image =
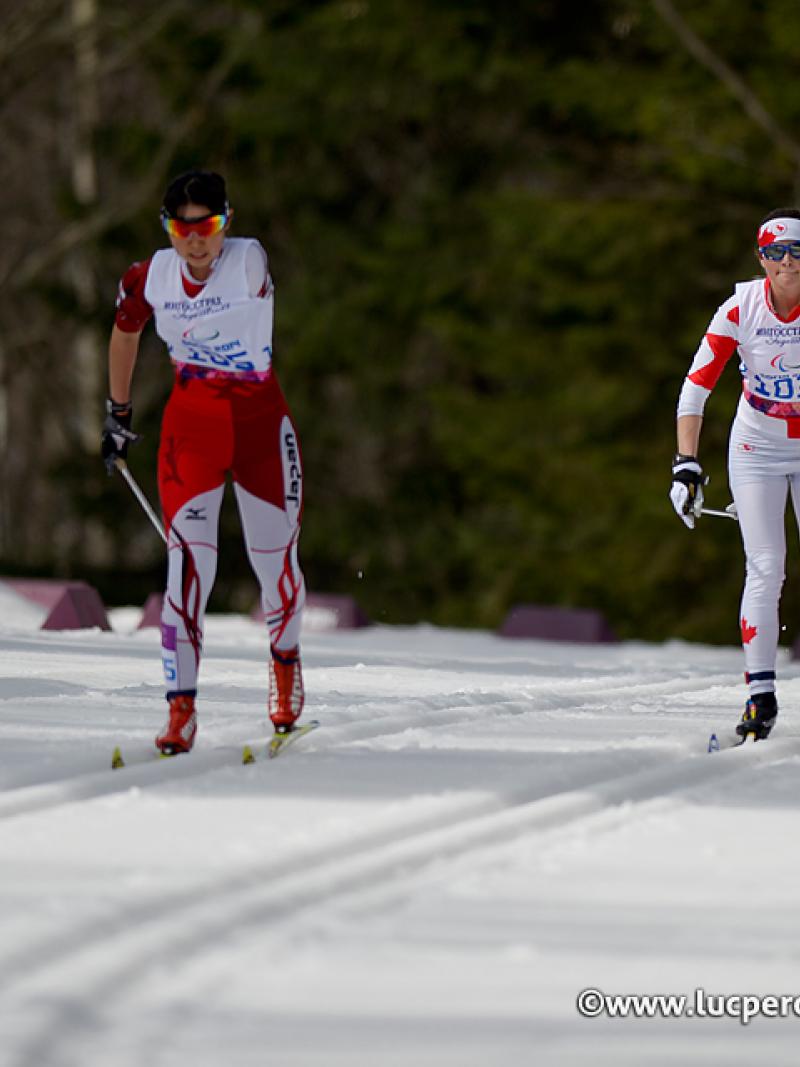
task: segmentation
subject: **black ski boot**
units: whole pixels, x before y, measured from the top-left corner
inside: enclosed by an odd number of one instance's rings
[[[765,692],[751,696],[746,704],[742,719],[736,727],[736,732],[744,740],[751,733],[756,741],[766,739],[775,723],[778,712],[777,700],[774,692]]]

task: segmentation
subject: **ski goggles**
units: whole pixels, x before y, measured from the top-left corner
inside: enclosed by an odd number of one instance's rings
[[[188,220],[172,217],[162,210],[161,215],[162,226],[168,235],[174,238],[187,239],[193,233],[203,238],[209,238],[222,232],[228,220],[228,213],[208,215],[197,219]]]
[[[767,244],[759,249],[760,255],[769,260],[775,262],[781,261],[787,253],[795,260],[800,259],[800,241],[791,241],[791,242]]]

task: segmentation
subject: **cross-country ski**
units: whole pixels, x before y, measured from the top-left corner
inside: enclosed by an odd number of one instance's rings
[[[311,720],[299,724],[284,732],[275,732],[269,740],[244,742],[240,746],[218,747],[211,750],[210,755],[220,756],[224,754],[234,762],[238,759],[243,765],[250,765],[262,757],[271,759],[276,757],[320,725],[319,720]],[[113,748],[111,759],[111,769],[120,770],[127,766],[155,761],[166,761],[181,758],[177,755],[166,754],[153,747],[134,746],[130,750],[119,744]],[[190,757],[196,753],[180,754]]]

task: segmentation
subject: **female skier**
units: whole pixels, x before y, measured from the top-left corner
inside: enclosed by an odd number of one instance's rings
[[[756,255],[766,277],[736,284],[734,294],[719,307],[696,353],[680,394],[677,417],[677,454],[673,460],[671,498],[675,511],[691,529],[702,508],[705,476],[697,457],[704,406],[727,361],[737,352],[744,386],[732,426],[728,460],[730,485],[738,513],[746,560],[746,573],[740,616],[749,697],[736,733],[766,739],[775,722],[778,710],[775,692],[776,660],[779,633],[778,604],[784,579],[785,547],[784,520],[788,491],[796,514],[800,519],[800,210],[784,207],[769,214],[758,227]]]
[[[161,622],[162,655],[169,715],[155,745],[169,756],[190,751],[197,731],[195,701],[203,635],[204,613],[216,572],[219,513],[227,474],[232,478],[250,562],[259,582],[271,643],[268,713],[277,733],[291,731],[305,702],[298,642],[305,588],[297,553],[302,507],[302,475],[298,439],[272,365],[273,288],[266,254],[258,240],[228,236],[233,213],[228,203],[224,178],[213,172],[194,170],[177,177],[166,189],[160,217],[171,246],[128,268],[121,281],[109,349],[109,396],[101,450],[109,472],[138,436],[132,431],[131,384],[142,331],[151,316],[174,365],[174,384],[163,416],[158,461],[159,494],[168,537],[168,576]]]

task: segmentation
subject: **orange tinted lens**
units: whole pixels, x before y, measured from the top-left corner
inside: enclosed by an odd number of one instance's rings
[[[208,216],[195,220],[185,220],[168,217],[164,217],[163,222],[164,228],[171,237],[187,239],[192,233],[205,238],[213,236],[221,232],[225,225],[227,218],[226,214]]]

